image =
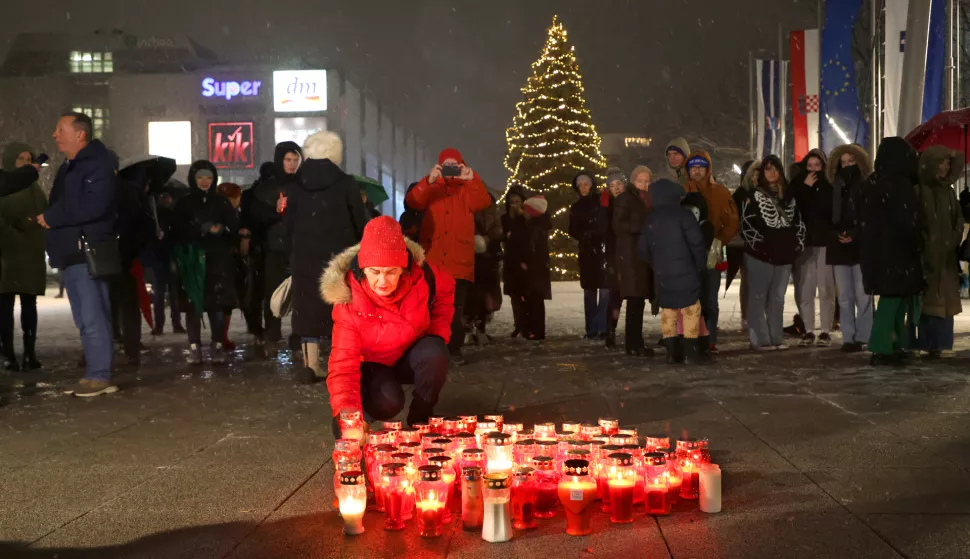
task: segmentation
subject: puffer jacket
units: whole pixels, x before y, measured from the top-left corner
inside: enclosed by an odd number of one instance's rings
[[[610,227],[607,209],[601,205],[601,194],[593,178],[593,186],[587,196],[582,197],[570,206],[568,232],[570,236],[578,242],[578,260],[581,286],[584,290],[604,288],[608,286],[607,277],[607,255],[606,251],[607,233]],[[573,189],[579,194],[577,182],[579,176],[584,175],[592,177],[593,173],[583,173],[573,178]]]
[[[336,256],[327,267],[320,280],[320,294],[324,301],[333,306],[332,350],[329,358],[327,385],[332,410],[335,415],[342,409],[362,410],[361,385],[361,362],[369,362],[392,366],[403,356],[404,352],[422,337],[430,335],[439,336],[447,343],[450,339],[452,318],[454,311],[455,280],[442,268],[434,265],[428,265],[434,275],[435,291],[433,301],[429,307],[430,289],[424,273],[425,251],[416,243],[407,239],[407,245],[412,257],[410,290],[397,305],[382,305],[376,295],[371,295],[362,284],[365,280],[356,258],[361,246],[355,245]]]
[[[924,237],[923,270],[927,285],[922,297],[922,314],[944,318],[954,316],[962,312],[960,292],[960,267],[954,255],[958,249],[963,238],[964,222],[957,196],[952,186],[964,172],[964,156],[958,151],[942,146],[933,146],[926,149],[920,159],[920,183],[917,187],[917,194],[922,206],[925,226]],[[942,179],[937,177],[939,166],[946,159],[950,159],[950,173]]]

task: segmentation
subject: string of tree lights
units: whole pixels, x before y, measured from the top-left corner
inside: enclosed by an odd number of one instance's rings
[[[591,173],[602,183],[605,179],[606,161],[600,151],[601,139],[594,125],[584,97],[584,89],[574,48],[568,42],[566,30],[556,15],[553,20],[542,54],[532,65],[532,73],[522,90],[525,99],[517,104],[512,126],[506,131],[507,147],[505,166],[512,173],[506,191],[513,185],[522,185],[532,192],[546,197],[554,228],[550,238],[551,266],[555,280],[577,279],[578,275],[576,244],[565,232],[568,224],[567,208],[577,199],[572,188],[572,178],[580,172]]]

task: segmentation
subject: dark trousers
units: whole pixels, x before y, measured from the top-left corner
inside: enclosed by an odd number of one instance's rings
[[[607,333],[607,324],[608,320],[607,316],[610,305],[610,290],[605,288],[597,289],[584,289],[584,308],[586,336],[592,338]]]
[[[524,321],[525,315],[524,305],[522,297],[517,295],[511,295],[510,298],[513,316],[514,329],[520,333],[525,331],[525,325]]]
[[[282,339],[282,320],[273,315],[270,304],[272,296],[275,291],[290,274],[288,254],[277,251],[268,251],[253,259],[252,264],[254,268],[252,275],[253,284],[251,288],[253,294],[245,304],[243,310],[247,325],[250,334],[274,344]]]
[[[541,338],[545,338],[545,299],[541,296],[526,296],[523,301],[524,319],[524,332],[533,337]]]
[[[719,302],[718,298],[721,282],[721,272],[717,270],[708,270],[702,273],[702,295],[701,299],[702,311],[705,323],[709,332],[711,344],[717,344],[717,333],[719,317]]]
[[[952,350],[954,343],[954,317],[946,317],[946,318],[922,314],[919,321],[917,346],[920,350],[930,352],[938,352]]]
[[[627,350],[644,348],[643,333],[643,322],[646,299],[639,297],[626,297],[627,307],[625,325],[625,346]]]
[[[8,355],[14,355],[13,339],[14,329],[14,308],[18,293],[5,293],[0,295],[0,340]],[[21,309],[21,326],[23,333],[25,349],[28,345],[28,340],[35,339],[38,323],[37,300],[36,295],[28,294],[19,294]]]
[[[463,318],[465,305],[472,283],[466,280],[457,279],[456,284],[454,302],[454,313],[451,328],[451,339],[448,345],[449,351],[453,354],[460,352],[464,342],[465,331]]]
[[[154,280],[152,298],[155,330],[162,332],[166,322],[166,295],[168,295],[173,327],[181,329],[181,315],[179,311],[179,281],[170,261],[166,261],[152,266]]]
[[[126,355],[136,355],[140,352],[141,342],[141,311],[138,293],[138,280],[129,272],[125,272],[109,281],[109,294],[112,312],[112,323],[115,339],[121,339]]]
[[[609,330],[615,331],[618,325],[620,315],[623,302],[619,289],[611,289],[609,291],[609,297],[608,316],[607,318]]]
[[[427,336],[420,339],[406,351],[393,366],[366,362],[361,364],[361,393],[363,409],[368,420],[388,420],[400,413],[405,404],[405,396],[402,385],[413,384],[413,397],[407,420],[409,425],[427,422],[433,411],[446,380],[449,361],[449,351],[443,340],[436,336]]]
[[[194,344],[201,345],[202,316],[195,309],[191,304],[189,309],[186,313],[186,327],[190,344]],[[208,311],[207,314],[209,321],[209,328],[211,332],[211,340],[213,344],[224,342],[226,311],[218,310],[220,311]]]

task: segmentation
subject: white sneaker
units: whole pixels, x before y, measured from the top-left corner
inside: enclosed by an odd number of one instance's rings
[[[202,365],[203,359],[201,349],[198,344],[190,344],[189,352],[186,358],[186,362],[190,365]]]
[[[789,349],[789,345],[782,343],[784,344],[779,344],[774,347],[776,351],[784,351]]]

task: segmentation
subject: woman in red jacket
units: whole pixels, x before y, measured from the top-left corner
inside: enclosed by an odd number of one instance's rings
[[[414,384],[413,399],[407,418],[408,424],[426,422],[431,415],[446,378],[449,359],[448,343],[454,309],[455,281],[443,268],[425,263],[424,250],[418,244],[406,239],[399,224],[390,216],[372,219],[364,229],[361,243],[344,251],[331,261],[321,278],[321,294],[324,300],[334,306],[333,314],[334,324],[327,382],[331,406],[335,417],[342,411],[363,411],[366,421],[392,419],[403,409],[405,400],[402,384]]]

